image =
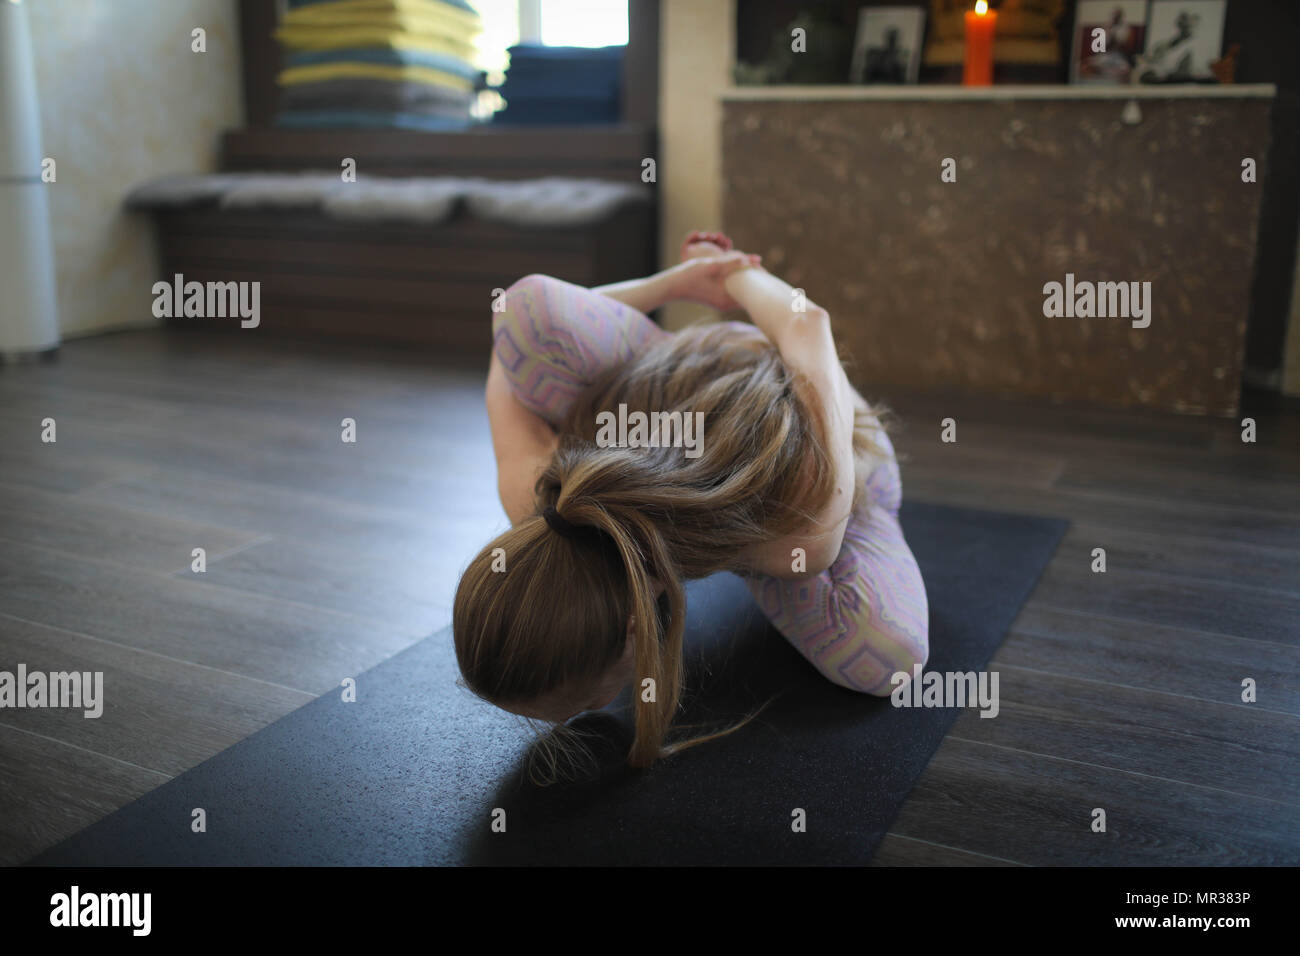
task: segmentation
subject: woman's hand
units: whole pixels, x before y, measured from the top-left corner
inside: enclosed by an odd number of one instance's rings
[[[718,254],[692,256],[664,273],[672,298],[699,303],[723,311],[735,310],[741,307],[725,288],[726,279],[737,271],[757,266],[762,257],[740,252],[731,251]]]
[[[724,311],[738,309],[738,304],[726,291],[722,283],[739,269],[756,267],[762,258],[733,251],[731,240],[723,234],[695,231],[688,235],[682,245],[682,263],[651,276],[591,288],[596,292],[621,302],[646,314],[668,302],[680,300],[696,302]]]

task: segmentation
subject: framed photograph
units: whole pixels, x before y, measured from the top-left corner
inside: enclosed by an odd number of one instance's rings
[[[1125,84],[1132,82],[1134,66],[1144,49],[1147,25],[1147,0],[1080,0],[1076,15],[1072,46],[1070,83],[1108,85]]]
[[[918,82],[925,18],[925,10],[911,7],[874,7],[860,9],[852,60],[850,81],[854,83],[914,84]]]
[[[1134,68],[1135,79],[1144,83],[1170,83],[1210,81],[1215,77],[1210,65],[1222,55],[1223,32],[1227,0],[1154,0],[1150,10],[1145,54],[1138,58]]]

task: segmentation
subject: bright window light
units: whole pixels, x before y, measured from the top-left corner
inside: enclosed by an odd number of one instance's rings
[[[508,64],[507,48],[519,41],[519,0],[473,0],[472,5],[480,15],[482,31],[477,41],[478,55],[475,60],[475,65],[491,74],[498,74],[493,82],[500,83],[500,74]]]
[[[628,21],[626,0],[540,0],[541,40],[546,45],[593,47],[628,44]]]

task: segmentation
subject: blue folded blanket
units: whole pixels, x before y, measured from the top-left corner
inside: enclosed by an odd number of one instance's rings
[[[593,63],[611,61],[618,62],[622,60],[626,50],[626,45],[618,45],[602,47],[553,46],[549,45],[525,43],[508,47],[512,65],[517,62],[526,62],[531,60],[547,62],[561,61]]]
[[[503,124],[567,124],[578,125],[612,123],[618,122],[620,115],[619,100],[561,99],[548,98],[535,100],[517,99],[508,102],[506,107],[494,115],[493,122]]]
[[[506,81],[498,87],[498,92],[509,100],[511,94],[522,94],[526,96],[577,96],[582,99],[591,96],[616,96],[624,82],[618,73],[597,78],[583,77],[569,77],[563,74],[523,74],[510,72],[506,74]]]
[[[593,110],[596,102],[617,101],[621,85],[621,71],[626,46],[614,46],[597,48],[551,47],[532,44],[521,44],[509,48],[511,59],[505,81],[498,90],[511,106],[516,116],[532,113],[557,113],[567,115],[575,106],[582,110]],[[541,100],[555,100],[553,111],[544,109]],[[527,109],[522,109],[524,100],[529,100]]]
[[[508,75],[506,81],[496,90],[506,101],[554,99],[565,100],[595,100],[618,99],[621,86],[618,81],[597,84],[576,82],[567,82],[557,78],[549,78],[536,82],[517,79]]]
[[[468,62],[449,55],[426,51],[383,48],[374,47],[293,52],[284,58],[285,67],[293,67],[324,64],[357,62],[401,66],[421,66],[439,70],[472,80],[478,77],[481,71]]]

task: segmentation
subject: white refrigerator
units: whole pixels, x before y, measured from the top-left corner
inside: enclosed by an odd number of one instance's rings
[[[42,181],[42,152],[38,103],[25,4],[20,0],[0,0],[0,359],[19,359],[51,352],[59,345],[55,282],[48,191],[56,186]]]

